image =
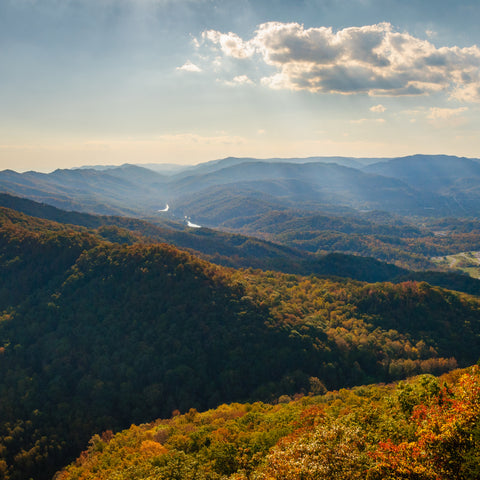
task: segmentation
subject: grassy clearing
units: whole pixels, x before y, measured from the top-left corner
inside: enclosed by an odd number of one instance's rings
[[[453,270],[459,270],[469,275],[474,278],[480,278],[480,251],[471,251],[469,252],[462,252],[457,254],[444,256],[434,257],[431,260],[441,267],[447,268]]]

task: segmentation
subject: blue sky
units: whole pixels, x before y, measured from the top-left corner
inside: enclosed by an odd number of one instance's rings
[[[195,163],[228,156],[274,157],[326,155],[365,156],[394,156],[418,153],[443,153],[480,158],[480,33],[478,27],[480,7],[478,0],[465,1],[427,0],[272,0],[0,0],[0,169],[48,171],[90,164],[155,163]]]

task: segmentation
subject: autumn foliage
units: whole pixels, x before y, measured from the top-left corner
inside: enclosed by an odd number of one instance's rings
[[[376,479],[395,479],[399,478],[443,480],[450,479],[480,479],[480,384],[479,367],[474,367],[469,373],[462,375],[453,386],[444,385],[438,394],[429,401],[415,406],[411,418],[416,428],[414,440],[395,444],[390,441],[381,442],[372,456],[377,461],[369,478]]]
[[[379,479],[440,480],[473,480],[479,478],[480,373],[478,366],[466,370],[453,372],[440,378],[424,375],[395,386],[373,386],[329,392],[322,396],[306,396],[288,403],[268,404],[229,404],[202,413],[192,410],[185,414],[128,429],[114,436],[109,433],[94,436],[85,452],[72,464],[56,475],[56,480],[148,479],[257,480],[375,480]],[[405,408],[405,395],[409,395],[412,402],[417,401],[410,415]]]

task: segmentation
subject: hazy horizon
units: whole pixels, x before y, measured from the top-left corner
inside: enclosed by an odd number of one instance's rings
[[[353,161],[357,160],[374,159],[371,163],[375,163],[376,160],[380,161],[406,157],[423,156],[428,157],[447,156],[461,158],[460,156],[441,154],[442,153],[432,154],[413,153],[408,155],[394,156],[361,157],[334,155],[325,156],[317,155],[302,157],[239,157],[233,156],[211,159],[195,163],[187,163],[157,162],[135,163],[131,162],[102,164],[86,164],[69,166],[67,167],[57,166],[53,168],[34,168],[27,169],[7,168],[0,170],[0,172],[7,170],[11,170],[17,173],[25,173],[32,172],[48,174],[60,169],[69,169],[73,170],[88,169],[106,170],[113,168],[127,166],[137,166],[145,168],[151,168],[155,170],[154,166],[161,167],[165,167],[165,170],[171,169],[173,171],[191,167],[196,167],[204,164],[220,162],[229,158],[252,158],[253,160],[264,161],[276,160],[283,161],[292,159],[299,160],[306,160],[314,158],[321,162],[323,158],[327,159],[336,158]],[[464,156],[464,158],[480,161],[480,158]],[[336,163],[330,161],[327,163]]]

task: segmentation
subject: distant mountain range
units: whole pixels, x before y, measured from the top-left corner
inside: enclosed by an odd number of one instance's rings
[[[201,225],[215,227],[231,214],[224,206],[235,203],[235,199],[248,197],[249,213],[262,213],[268,204],[268,209],[296,208],[301,210],[343,213],[348,212],[380,210],[401,215],[432,216],[476,216],[480,210],[480,160],[441,155],[416,155],[407,157],[387,159],[328,157],[297,158],[260,160],[252,158],[228,158],[191,167],[153,166],[124,165],[117,167],[103,167],[57,170],[49,174],[34,172],[17,173],[10,170],[0,172],[0,189],[4,192],[25,197],[66,209],[111,215],[154,216],[169,203],[171,217],[181,218],[191,216],[193,222],[200,222],[193,216],[201,213]],[[203,210],[199,211],[197,205],[204,205]]]

